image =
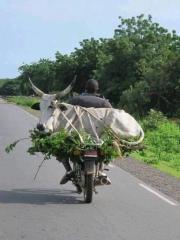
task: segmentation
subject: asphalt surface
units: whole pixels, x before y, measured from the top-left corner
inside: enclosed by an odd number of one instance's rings
[[[132,240],[180,240],[180,205],[173,199],[150,187],[141,181],[118,167],[113,166],[109,167],[110,171],[108,173],[112,181],[112,185],[98,188],[98,194],[94,196],[94,200],[92,204],[84,204],[82,195],[78,195],[75,191],[74,187],[69,183],[63,186],[59,185],[59,181],[64,173],[62,166],[54,159],[45,162],[35,182],[33,178],[38,166],[42,160],[42,155],[30,156],[25,152],[30,144],[27,140],[19,143],[13,152],[6,154],[4,150],[5,146],[17,139],[28,136],[28,131],[36,126],[37,120],[35,117],[14,105],[6,104],[1,100],[0,103],[0,240],[18,240],[22,239],[33,240],[82,240],[88,239],[91,240]]]

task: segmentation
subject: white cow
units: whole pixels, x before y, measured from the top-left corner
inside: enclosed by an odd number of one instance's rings
[[[66,103],[62,103],[56,99],[60,98],[70,92],[73,86],[75,79],[73,81],[65,90],[57,94],[50,95],[44,93],[34,85],[30,79],[29,80],[33,89],[38,95],[42,97],[40,105],[41,114],[38,127],[47,131],[57,132],[61,129],[67,129],[70,131],[74,130],[78,132],[83,129],[88,133],[92,135],[97,142],[99,142],[99,138],[103,131],[104,127],[110,128],[116,136],[117,136],[126,143],[130,145],[136,145],[143,141],[144,133],[141,127],[134,118],[123,110],[116,109],[110,108],[86,108],[78,106],[74,106]],[[130,142],[126,140],[131,137],[139,137],[138,141],[134,141]]]

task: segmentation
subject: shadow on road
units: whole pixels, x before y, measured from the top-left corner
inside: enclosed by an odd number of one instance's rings
[[[0,203],[11,204],[34,204],[38,205],[53,204],[83,204],[81,203],[83,202],[78,199],[79,195],[73,191],[69,190],[49,189],[13,189],[8,191],[2,190],[0,190]],[[76,194],[76,196],[72,196],[72,194]]]

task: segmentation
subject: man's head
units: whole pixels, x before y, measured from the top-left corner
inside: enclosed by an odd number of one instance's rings
[[[99,85],[97,81],[93,79],[89,79],[86,84],[85,89],[87,93],[92,93],[92,94],[96,93],[99,89]]]

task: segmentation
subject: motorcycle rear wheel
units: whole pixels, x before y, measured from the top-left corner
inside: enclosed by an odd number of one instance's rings
[[[86,176],[85,174],[85,179],[84,194],[84,199],[85,203],[91,203],[93,198],[94,181],[94,177],[93,174],[87,174]]]

